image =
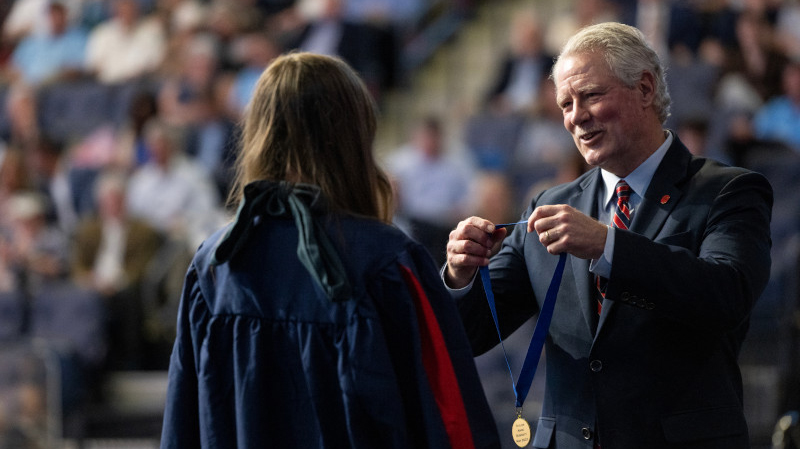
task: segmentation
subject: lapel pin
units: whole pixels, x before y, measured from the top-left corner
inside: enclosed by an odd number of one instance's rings
[[[661,198],[660,202],[662,205],[666,204],[669,200],[670,199],[670,195],[665,195]]]

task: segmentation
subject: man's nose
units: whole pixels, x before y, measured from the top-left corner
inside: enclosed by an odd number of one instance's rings
[[[579,102],[575,102],[567,118],[571,124],[577,126],[585,122],[589,119],[590,115],[588,109],[584,105]]]

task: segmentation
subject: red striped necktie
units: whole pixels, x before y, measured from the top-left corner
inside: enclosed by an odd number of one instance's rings
[[[624,179],[620,179],[616,185],[615,190],[615,194],[617,198],[617,205],[612,219],[612,223],[615,228],[626,230],[630,229],[631,217],[631,211],[629,205],[629,201],[631,192],[631,188]],[[600,295],[598,298],[597,309],[598,315],[602,312],[602,302],[605,297],[607,279],[596,276],[597,285]]]
[[[615,191],[617,198],[617,206],[613,218],[613,225],[619,229],[628,230],[630,226],[631,214],[629,206],[629,202],[631,190],[625,180],[619,180],[616,186]]]

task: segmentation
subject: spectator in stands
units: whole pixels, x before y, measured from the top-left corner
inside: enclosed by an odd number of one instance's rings
[[[667,74],[668,89],[674,101],[670,116],[667,122],[667,127],[674,128],[679,124],[689,120],[709,120],[714,112],[714,98],[715,90],[724,66],[725,50],[717,39],[706,38],[700,44],[700,51],[696,54],[687,46],[683,44],[675,44],[670,51],[670,65]]]
[[[37,287],[36,283],[45,278],[56,278],[65,276],[68,272],[69,248],[67,236],[57,228],[48,224],[45,216],[46,208],[46,199],[36,191],[30,190],[16,193],[5,203],[5,208],[3,212],[10,220],[10,230],[8,235],[7,248],[8,266],[18,274],[25,276],[28,288],[33,289]]]
[[[492,86],[489,91],[488,100],[490,107],[506,113],[530,113],[537,104],[542,79],[547,78],[553,63],[553,55],[546,52],[543,47],[543,26],[539,18],[533,11],[524,10],[514,14],[510,28],[510,47],[507,54],[500,63],[500,69]]]
[[[151,74],[160,67],[166,50],[166,36],[162,23],[154,18],[142,15],[137,0],[113,0],[113,14],[111,18],[95,27],[90,33],[87,48],[86,69],[100,81],[106,84],[120,83]]]
[[[421,120],[414,129],[410,141],[391,155],[387,162],[387,168],[393,178],[398,200],[397,216],[398,224],[407,230],[410,235],[427,247],[437,261],[444,262],[444,244],[451,229],[469,207],[473,169],[463,156],[456,153],[447,147],[441,121],[438,117],[430,116]]]
[[[781,69],[785,63],[787,57],[775,43],[775,32],[767,17],[755,11],[746,10],[739,15],[736,22],[736,29],[737,45],[729,57],[730,71],[740,72],[751,87],[759,94],[762,102],[780,93],[780,87]]]
[[[264,19],[257,8],[245,2],[221,1],[215,1],[210,4],[204,27],[217,38],[221,46],[220,63],[223,70],[228,71],[239,70],[241,61],[237,60],[235,46],[241,36],[257,31],[264,31]]]
[[[4,151],[0,166],[0,215],[0,293],[8,293],[17,289],[18,280],[15,272],[16,258],[13,251],[12,242],[15,224],[10,213],[12,209],[12,203],[17,196],[32,189],[32,187],[25,164],[24,152],[12,147]]]
[[[18,0],[16,1],[11,1],[10,9],[8,15],[2,23],[2,39],[5,41],[15,45],[28,36],[47,33],[49,24],[48,10],[51,0]],[[74,18],[77,14],[80,7],[80,3],[84,0],[63,0],[64,4],[67,8],[70,19]]]
[[[74,261],[73,268],[76,278],[86,285],[106,296],[111,296],[128,289],[136,289],[145,275],[147,267],[161,243],[161,237],[155,229],[142,220],[128,215],[125,204],[127,181],[124,174],[111,170],[103,173],[97,182],[95,188],[96,200],[98,207],[97,214],[84,218],[77,229],[74,240]]]
[[[230,79],[220,81],[228,84],[224,88],[228,93],[228,114],[234,119],[238,120],[241,116],[251,97],[259,76],[272,60],[281,53],[281,48],[271,36],[261,31],[244,34],[238,38],[233,45],[234,60],[239,63],[240,67]]]
[[[574,153],[572,136],[564,129],[562,112],[555,100],[555,86],[549,76],[541,79],[538,86],[537,103],[530,116],[526,121],[517,146],[514,150],[512,167],[514,173],[520,173],[542,164],[558,164]]]
[[[12,225],[9,237],[2,252],[16,281],[11,291],[0,294],[0,308],[17,319],[11,323],[4,317],[4,337],[11,341],[32,338],[45,344],[47,348],[58,355],[62,398],[61,406],[65,429],[71,428],[87,398],[88,389],[104,360],[106,352],[103,306],[97,293],[76,284],[70,276],[69,265],[70,250],[68,238],[55,227],[48,225],[45,218],[45,199],[33,191],[16,194],[1,213],[10,217]]]
[[[51,0],[48,7],[49,28],[46,33],[39,33],[30,34],[23,38],[13,52],[11,65],[12,79],[17,79],[34,86],[64,79],[74,78],[83,72],[84,68],[87,33],[80,28],[70,26],[66,8],[64,0]]]
[[[203,168],[185,154],[181,131],[157,118],[145,124],[144,135],[151,160],[135,170],[131,176],[127,194],[127,209],[132,216],[143,219],[160,232],[175,240],[183,242],[192,250],[225,220],[219,196],[213,182]]]
[[[753,114],[747,111],[736,111],[731,113],[726,123],[727,127],[721,147],[722,151],[730,162],[734,165],[754,169],[761,163],[773,161],[780,161],[795,151],[777,140],[763,139],[756,137],[753,122]]]
[[[217,40],[210,34],[198,33],[191,36],[183,45],[179,55],[177,72],[166,76],[158,92],[158,105],[159,115],[167,122],[175,126],[183,127],[187,133],[187,153],[195,159],[214,179],[224,198],[231,178],[232,141],[234,130],[234,121],[225,111],[225,101],[219,98],[221,94],[219,85],[223,85],[219,60],[219,46]],[[251,50],[259,53],[258,60],[267,61],[259,64],[259,71],[263,71],[269,61],[277,55],[277,49],[273,49],[271,43],[250,43],[257,47],[262,45],[261,51]],[[238,106],[235,117],[241,112]]]
[[[114,150],[115,156],[113,165],[124,170],[131,171],[149,161],[150,155],[145,141],[144,128],[149,121],[159,116],[159,107],[156,93],[148,89],[142,89],[133,96],[129,105],[126,118],[115,134],[116,146]]]
[[[33,183],[31,179],[30,173],[26,165],[25,152],[14,146],[10,146],[2,152],[2,157],[0,157],[0,207],[13,196],[22,191],[28,190],[33,188]],[[0,215],[0,227],[8,225],[6,216]]]
[[[782,94],[771,99],[758,111],[754,119],[754,126],[756,137],[763,139],[776,140],[781,142],[797,151],[800,151],[800,60],[791,62],[783,68],[781,81]]]
[[[432,0],[406,0],[402,1],[390,0],[346,0],[343,6],[343,17],[349,20],[357,22],[371,22],[390,23],[394,26],[400,28],[408,27],[421,17],[431,5]]]
[[[47,221],[58,226],[66,235],[71,235],[74,230],[79,218],[79,214],[76,205],[75,187],[71,178],[70,168],[63,144],[43,136],[37,143],[28,156],[29,164],[29,170],[36,188],[40,192],[47,198]]]
[[[344,15],[344,0],[315,0],[300,3],[299,7],[304,7],[299,13],[303,20],[299,26],[296,39],[288,44],[289,48],[326,55],[331,55],[340,57],[350,64],[362,77],[373,95],[379,99],[382,92],[393,85],[398,55],[391,28],[387,28],[366,22],[348,20]]]
[[[158,252],[162,243],[160,234],[144,221],[128,215],[125,208],[126,180],[123,173],[108,170],[102,174],[95,186],[96,200],[98,207],[97,214],[84,218],[77,229],[73,241],[73,274],[80,284],[103,296],[107,316],[109,344],[109,353],[106,366],[111,369],[128,369],[141,368],[144,358],[143,349],[144,333],[143,329],[144,303],[142,296],[143,284],[149,265]]]
[[[159,114],[165,122],[175,126],[191,126],[205,121],[212,113],[215,83],[220,71],[217,40],[211,34],[195,33],[182,43],[175,53],[174,69],[162,77],[163,81],[158,91],[158,106]]]

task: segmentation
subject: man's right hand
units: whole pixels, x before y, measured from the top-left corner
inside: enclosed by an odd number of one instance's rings
[[[478,267],[488,265],[490,257],[496,253],[507,234],[507,228],[495,229],[493,222],[474,216],[461,221],[458,225],[450,234],[447,246],[447,265],[444,278],[446,285],[453,289],[463,288],[470,283]]]

